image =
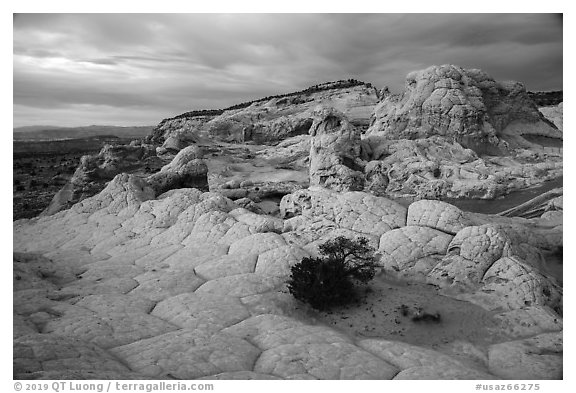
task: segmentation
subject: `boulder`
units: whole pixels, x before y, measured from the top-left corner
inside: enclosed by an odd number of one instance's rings
[[[146,180],[155,191],[158,196],[166,191],[177,188],[196,188],[204,191],[208,191],[208,167],[202,158],[203,156],[201,149],[196,146],[192,145],[181,150],[171,162],[165,166],[158,172],[149,176]]]

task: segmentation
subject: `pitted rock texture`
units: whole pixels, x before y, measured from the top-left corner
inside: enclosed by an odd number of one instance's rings
[[[314,111],[314,120],[308,133],[312,136],[311,140],[309,173],[311,186],[320,186],[338,191],[356,191],[363,190],[364,186],[363,163],[359,158],[361,155],[360,132],[347,120],[343,114],[332,108],[320,107]]]
[[[302,190],[285,197],[281,205],[286,219],[254,214],[219,194],[192,189],[172,190],[157,197],[144,180],[128,174],[116,176],[104,191],[56,215],[14,222],[14,378],[73,379],[381,379],[456,378],[477,379],[550,376],[561,377],[561,314],[562,289],[538,270],[537,251],[553,244],[558,228],[527,219],[465,214],[448,205],[430,201],[417,202],[408,209],[388,199],[361,192],[339,193],[324,189]],[[434,272],[465,272],[452,280],[469,280],[466,289],[450,295],[450,284],[445,294],[480,305],[497,314],[494,326],[509,334],[511,339],[477,346],[451,343],[442,351],[376,337],[369,339],[326,326],[289,294],[284,283],[292,266],[305,256],[316,255],[320,243],[339,234],[366,238],[378,250],[383,274],[403,271],[407,279],[430,281]],[[461,264],[451,269],[450,260]]]
[[[449,136],[459,143],[480,153],[495,151],[507,147],[499,140],[512,131],[508,128],[522,124],[528,127],[517,129],[532,133],[536,128],[529,127],[537,123],[539,135],[561,138],[561,133],[554,127],[547,123],[525,90],[524,86],[518,82],[497,82],[484,72],[477,69],[464,69],[453,65],[431,66],[425,70],[409,73],[406,79],[405,90],[402,95],[389,95],[375,108],[375,117],[367,134],[383,136],[389,139],[415,139],[428,137],[434,135]]]
[[[479,69],[465,69],[452,65],[441,65],[410,73],[407,77],[404,92],[400,94],[386,94],[376,108],[369,128],[362,139],[370,154],[370,160],[382,162],[379,166],[372,165],[367,173],[370,180],[367,190],[383,196],[414,196],[420,199],[460,198],[489,199],[548,180],[562,176],[562,132],[541,114],[519,82],[498,82]]]
[[[420,139],[380,140],[369,137],[364,140],[372,146],[372,160],[380,163],[366,168],[368,180],[367,190],[382,196],[411,196],[422,199],[456,198],[479,199],[490,199],[562,176],[562,149],[542,146],[535,144],[511,151],[509,155],[480,155],[449,138],[436,136]]]

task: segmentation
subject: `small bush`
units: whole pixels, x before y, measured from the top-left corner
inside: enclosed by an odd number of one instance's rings
[[[373,250],[368,244],[368,240],[364,238],[353,240],[340,236],[319,246],[321,257],[317,258],[306,257],[291,268],[291,276],[288,282],[288,290],[296,299],[308,303],[315,309],[324,310],[356,301],[358,297],[354,287],[354,282],[366,283],[374,277],[377,265]]]

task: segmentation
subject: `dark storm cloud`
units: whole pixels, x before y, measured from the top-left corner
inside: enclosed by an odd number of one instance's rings
[[[38,120],[33,111],[42,111],[42,120],[53,110],[55,114],[65,113],[72,118],[60,120],[55,118],[50,123],[84,124],[89,110],[114,112],[115,119],[102,113],[102,118],[117,124],[133,124],[139,110],[146,121],[154,123],[165,117],[192,109],[219,108],[246,100],[299,89],[328,80],[355,78],[401,90],[407,72],[437,64],[453,63],[466,67],[482,68],[495,78],[520,80],[533,90],[562,89],[562,19],[555,14],[328,14],[62,14],[38,15],[27,14],[14,16],[14,102],[19,108],[13,112],[16,125]],[[74,110],[81,106],[74,119]],[[119,108],[125,108],[125,117]]]

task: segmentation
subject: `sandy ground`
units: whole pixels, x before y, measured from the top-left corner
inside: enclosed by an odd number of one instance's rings
[[[483,345],[510,340],[510,338],[498,332],[498,324],[491,313],[468,302],[460,301],[441,295],[435,286],[419,283],[405,283],[377,277],[366,286],[368,290],[359,304],[355,304],[325,312],[318,312],[315,317],[325,324],[359,338],[381,338],[401,341],[415,345],[436,348],[451,342],[461,340],[476,344]],[[428,313],[440,315],[440,321],[413,321],[418,309]]]

